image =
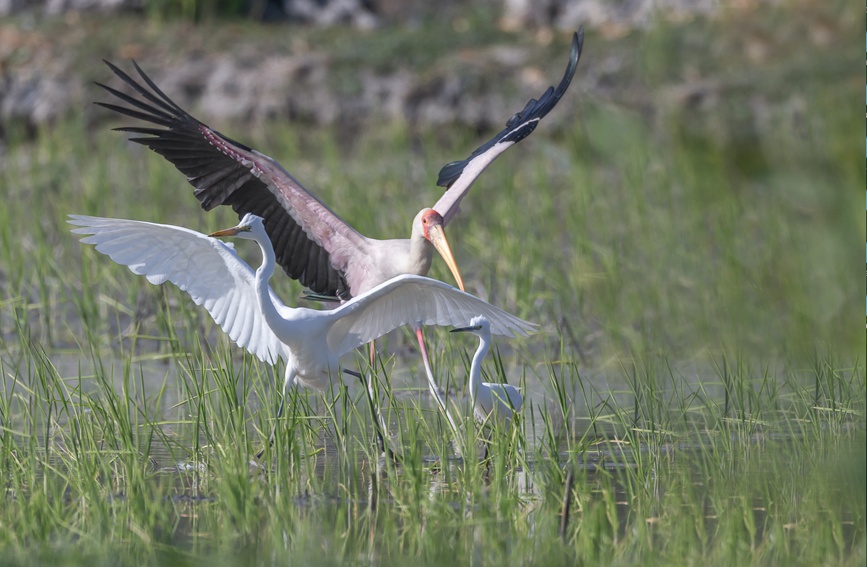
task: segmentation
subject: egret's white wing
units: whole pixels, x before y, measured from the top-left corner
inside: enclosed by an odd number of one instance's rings
[[[488,387],[491,393],[492,399],[497,401],[504,409],[511,411],[519,412],[523,405],[523,397],[518,388],[508,384],[494,383],[483,383],[483,385]]]
[[[351,300],[331,312],[335,320],[327,334],[328,346],[338,355],[369,342],[401,326],[420,322],[426,325],[453,326],[466,326],[474,316],[483,315],[489,320],[492,333],[512,337],[518,334],[525,336],[535,330],[536,325],[509,314],[479,298],[464,292],[440,281],[425,277],[405,274],[394,278]]]
[[[72,233],[87,235],[80,240],[86,244],[94,244],[96,249],[137,274],[146,276],[151,284],[160,284],[169,281],[188,293],[197,305],[202,305],[233,341],[265,362],[272,364],[281,356],[288,361],[289,351],[270,329],[258,305],[254,284],[255,273],[227,244],[198,232],[181,227],[141,221],[70,215],[69,223],[76,226]],[[272,299],[280,311],[285,308],[272,292]]]

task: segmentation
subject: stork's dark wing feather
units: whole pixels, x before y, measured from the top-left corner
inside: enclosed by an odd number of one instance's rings
[[[111,63],[106,61],[110,69],[139,95],[135,97],[103,84],[97,84],[129,107],[102,102],[96,104],[118,113],[162,127],[123,127],[116,130],[137,134],[130,140],[145,145],[175,165],[195,188],[194,193],[206,211],[221,205],[231,206],[241,217],[248,212],[265,218],[265,227],[274,247],[277,261],[288,275],[316,293],[348,299],[351,294],[346,272],[351,252],[364,247],[366,239],[346,223],[306,190],[274,160],[213,130],[190,115],[163,93],[134,61],[135,68],[147,88]]]
[[[539,123],[554,107],[566,91],[577,68],[583,46],[583,27],[573,35],[568,66],[558,87],[549,87],[539,99],[531,99],[522,110],[511,117],[506,124],[506,128],[472,153],[467,159],[446,164],[439,172],[437,185],[449,188],[433,207],[437,211],[442,215],[446,223],[458,212],[460,202],[476,179],[489,164],[508,148],[530,135]]]

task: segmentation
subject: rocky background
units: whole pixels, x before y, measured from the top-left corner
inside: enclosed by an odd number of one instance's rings
[[[402,120],[415,126],[461,123],[489,134],[527,101],[558,81],[566,64],[571,33],[582,25],[588,31],[584,54],[572,89],[652,113],[661,105],[706,105],[718,100],[732,87],[725,75],[672,61],[674,69],[665,89],[646,88],[646,61],[641,61],[641,31],[653,26],[681,26],[691,22],[721,22],[733,31],[716,49],[722,53],[731,50],[758,66],[791,41],[826,48],[835,44],[838,25],[821,2],[680,0],[484,0],[471,5],[451,0],[433,3],[421,0],[239,0],[217,3],[174,3],[194,6],[189,13],[174,13],[164,7],[173,3],[142,0],[0,0],[0,140],[11,131],[30,133],[60,117],[79,112],[90,122],[107,116],[88,103],[103,96],[91,81],[119,84],[100,60],[106,58],[130,70],[129,59],[134,58],[174,100],[205,120],[231,119],[252,123],[286,118],[317,125],[336,125],[350,129],[373,120]],[[750,23],[756,13],[769,10],[788,15],[803,12],[787,38]],[[769,94],[758,105],[795,104],[787,93]],[[739,69],[727,70],[735,78]]]

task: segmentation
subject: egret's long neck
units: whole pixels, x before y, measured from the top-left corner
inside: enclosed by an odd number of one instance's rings
[[[484,359],[487,355],[490,347],[489,340],[484,337],[479,337],[480,342],[479,346],[474,355],[471,365],[469,383],[470,396],[473,403],[475,402],[477,391],[481,383],[481,379],[482,371],[481,367]]]
[[[269,281],[275,270],[276,260],[274,250],[269,241],[265,242],[258,236],[255,240],[259,246],[262,253],[263,259],[261,264],[256,271],[255,286],[259,305],[269,326],[273,329],[277,327],[279,322],[283,320],[276,308],[271,297],[269,285]]]

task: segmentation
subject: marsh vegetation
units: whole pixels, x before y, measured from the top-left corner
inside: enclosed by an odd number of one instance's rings
[[[721,69],[710,103],[635,109],[582,95],[580,68],[567,102],[580,108],[575,123],[551,119],[482,175],[448,231],[469,291],[542,327],[529,339],[495,341],[484,379],[524,387],[525,407],[513,426],[480,430],[466,406],[466,378],[476,338],[429,330],[435,374],[462,416],[462,458],[456,458],[451,430],[429,398],[411,334],[398,330],[382,343],[377,374],[399,463],[380,458],[361,387],[348,379],[326,394],[298,391],[278,427],[277,441],[258,462],[250,457],[266,443],[279,399],[279,371],[261,365],[231,345],[205,313],[173,286],[156,287],[77,242],[64,219],[72,213],[152,220],[209,232],[238,222],[229,210],[204,214],[175,168],[103,126],[92,131],[76,115],[36,133],[35,139],[9,131],[0,179],[0,372],[0,465],[5,493],[0,513],[0,562],[14,564],[375,564],[556,564],[859,565],[865,559],[865,399],[867,390],[860,319],[861,283],[853,268],[863,232],[860,124],[847,111],[862,79],[842,70],[837,42],[792,45],[756,62],[739,52],[720,57],[683,38],[724,36],[726,30],[688,22],[682,28],[652,30],[621,44],[638,49],[650,88],[670,88],[675,69]],[[481,139],[472,131],[417,131],[395,124],[367,128],[349,140],[336,130],[213,124],[223,132],[270,154],[365,235],[405,235],[404,223],[439,194],[434,182],[440,165],[466,155]],[[291,305],[301,289],[276,277],[278,295]],[[592,65],[596,39],[588,35],[583,66]],[[449,281],[447,269],[436,261],[431,275]],[[237,244],[242,255],[255,264],[256,250]],[[361,370],[368,364],[361,353],[347,362]]]

